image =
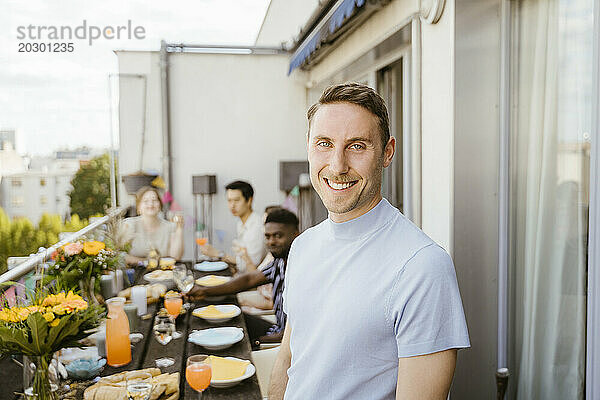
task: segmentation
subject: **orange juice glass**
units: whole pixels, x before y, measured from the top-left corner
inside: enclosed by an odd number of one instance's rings
[[[106,325],[106,342],[107,364],[114,367],[118,367],[128,364],[131,360],[131,350],[129,337],[130,331],[128,319],[124,311],[125,298],[121,297],[115,297],[107,300],[108,313]]]
[[[210,365],[208,361],[208,356],[204,355],[194,355],[189,357],[188,356],[186,371],[186,379],[188,383],[199,395],[198,399],[201,399],[201,394],[210,384],[212,374]]]
[[[169,294],[165,295],[164,304],[165,308],[166,308],[168,313],[173,319],[177,318],[180,312],[183,302],[180,294]]]

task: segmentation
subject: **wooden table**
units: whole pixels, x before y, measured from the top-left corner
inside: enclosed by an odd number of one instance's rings
[[[185,371],[187,356],[195,354],[212,354],[225,357],[229,356],[251,360],[251,347],[243,314],[223,324],[214,325],[192,315],[191,311],[195,308],[210,304],[237,304],[237,298],[232,295],[221,301],[203,301],[193,304],[187,313],[179,316],[176,325],[178,331],[182,333],[182,338],[172,340],[169,344],[162,346],[153,336],[152,328],[154,317],[159,308],[159,304],[148,305],[148,314],[153,317],[140,320],[136,331],[144,335],[143,340],[132,346],[132,360],[129,364],[118,368],[107,366],[100,375],[106,376],[125,371],[154,367],[156,358],[169,357],[173,358],[175,362],[172,366],[160,369],[164,373],[180,372],[180,399],[195,399],[196,393],[187,383],[185,379]],[[192,330],[209,328],[218,326],[234,326],[242,328],[245,334],[243,340],[227,349],[216,351],[209,351],[200,346],[188,342],[187,339]],[[203,394],[203,400],[223,399],[242,400],[258,400],[262,399],[256,374],[233,387],[229,388],[215,388],[209,387]],[[84,389],[94,382],[77,382],[72,385],[70,394],[60,395],[65,399],[82,399]],[[227,271],[205,273],[194,271],[196,279],[209,274],[229,276],[231,272]],[[138,271],[136,282],[141,282],[142,271]],[[22,375],[14,377],[21,380]],[[5,398],[0,395],[0,399]]]

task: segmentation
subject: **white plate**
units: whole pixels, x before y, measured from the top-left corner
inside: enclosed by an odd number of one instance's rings
[[[200,312],[207,307],[198,308],[193,311],[192,315],[203,319],[210,323],[217,324],[215,323],[220,323],[228,321],[236,317],[241,314],[241,309],[235,305],[214,305],[218,310],[224,313],[233,312],[234,310],[235,314],[229,317],[221,318],[208,318],[197,315],[196,311]]]
[[[211,272],[220,271],[224,270],[228,268],[228,264],[222,261],[215,261],[213,262],[209,261],[205,261],[200,263],[195,264],[195,269],[199,271],[206,272]]]
[[[246,368],[245,374],[237,378],[226,380],[211,380],[210,386],[217,388],[226,388],[234,386],[238,384],[244,380],[254,375],[256,371],[255,367],[251,362]],[[228,359],[240,361],[248,361],[250,360],[245,360],[233,357],[224,357]]]
[[[166,289],[171,289],[175,287],[175,284],[173,279],[173,275],[172,271],[166,271],[157,270],[152,272],[148,273],[143,276],[145,280],[153,284],[155,283],[159,283],[163,284],[168,288]],[[164,274],[164,273],[168,273],[163,276],[168,276],[169,274],[170,278],[162,277],[155,277],[151,274],[155,274],[158,271],[159,271]]]
[[[195,282],[199,285],[207,287],[212,287],[217,286],[219,285],[204,285],[203,281],[204,282],[210,279],[213,277],[219,278],[223,282],[220,284],[223,284],[228,282],[233,278],[226,276],[208,275],[201,278],[197,278]]]
[[[213,328],[201,330],[196,330],[191,333],[188,338],[189,342],[202,346],[209,350],[220,350],[228,348],[242,340],[244,336],[243,329],[235,327],[220,327],[218,328]]]

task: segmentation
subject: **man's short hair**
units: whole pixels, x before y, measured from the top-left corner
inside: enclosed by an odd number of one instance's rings
[[[318,101],[309,108],[307,115],[310,130],[312,119],[319,108],[325,104],[340,103],[345,102],[357,105],[367,110],[377,118],[382,141],[382,146],[384,149],[390,137],[389,118],[384,99],[374,90],[368,86],[351,82],[330,86],[325,89]]]
[[[286,209],[282,208],[276,208],[268,213],[265,220],[265,224],[271,222],[275,223],[279,223],[290,226],[297,230],[299,229],[299,221],[296,215],[292,212]]]
[[[254,193],[253,187],[247,182],[243,181],[234,181],[225,186],[226,191],[227,190],[240,190],[242,194],[246,201],[253,197]]]
[[[276,209],[278,209],[282,207],[278,205],[270,205],[265,208],[265,213],[267,214]]]

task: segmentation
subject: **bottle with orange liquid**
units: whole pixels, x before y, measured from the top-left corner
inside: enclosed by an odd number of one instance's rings
[[[186,369],[186,379],[188,383],[194,390],[198,392],[198,400],[200,400],[203,392],[210,384],[212,373],[208,358],[206,355],[195,355],[188,357]]]
[[[114,367],[119,367],[127,364],[132,360],[129,335],[130,331],[128,319],[124,311],[125,298],[121,297],[115,297],[107,300],[108,313],[106,325],[106,342],[107,364]]]

